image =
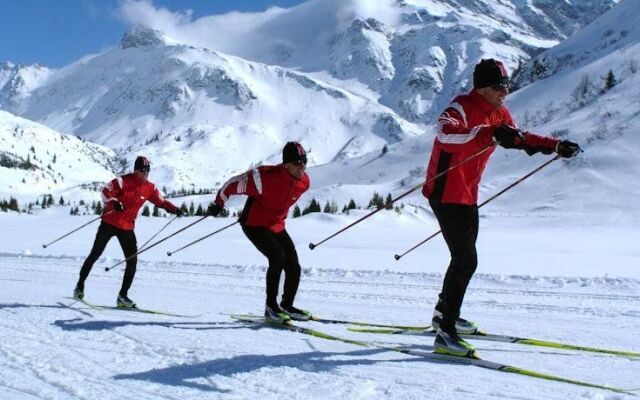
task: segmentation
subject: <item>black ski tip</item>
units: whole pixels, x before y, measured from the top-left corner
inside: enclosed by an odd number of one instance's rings
[[[394,257],[397,262],[401,257],[400,255],[396,254],[395,253]]]
[[[315,249],[316,245],[312,243],[309,243],[309,247],[311,250]]]

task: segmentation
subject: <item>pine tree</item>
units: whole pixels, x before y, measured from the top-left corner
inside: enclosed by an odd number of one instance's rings
[[[144,209],[143,207],[142,216],[143,216],[147,217],[150,216],[150,210],[148,205],[145,205]]]
[[[390,194],[388,194],[385,200],[385,201],[384,205],[385,209],[389,210],[393,208],[393,203],[392,198]]]
[[[603,92],[604,91],[605,92],[613,88],[618,82],[612,70],[610,69],[605,78],[605,84]]]
[[[196,216],[204,216],[204,212],[203,208],[201,204],[200,203],[195,213]]]
[[[59,204],[60,206],[64,206],[65,204],[65,202],[62,196],[61,196],[59,200]]]
[[[54,204],[54,200],[52,195],[50,195],[52,194],[48,195],[47,204],[48,206],[52,206]]]
[[[349,210],[356,209],[357,207],[357,206],[354,200],[352,199],[351,199],[348,204],[347,207]]]
[[[374,207],[377,208],[383,208],[384,206],[384,202],[382,197],[376,192],[374,192],[368,206],[368,208]]]
[[[195,207],[193,201],[190,203],[189,210],[189,215],[194,215],[195,211]]]
[[[10,210],[19,211],[19,207],[17,199],[13,197],[10,197],[8,207]]]
[[[298,205],[295,205],[292,216],[292,218],[296,218],[301,216],[301,211]]]
[[[95,209],[94,207],[94,212],[96,215],[100,215],[101,214],[103,210],[102,208],[102,204],[101,202],[97,202],[96,205]]]
[[[159,209],[156,205],[155,207],[154,205],[152,215],[154,217],[158,217],[160,216]]]
[[[331,206],[329,202],[330,201],[327,201],[324,207],[323,212],[326,213],[331,213]]]

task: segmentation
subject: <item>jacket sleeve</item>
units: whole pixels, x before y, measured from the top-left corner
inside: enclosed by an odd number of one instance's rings
[[[164,198],[158,189],[155,186],[151,195],[148,199],[152,203],[157,206],[163,208],[171,213],[175,212],[177,208],[174,204]]]
[[[525,132],[524,150],[527,154],[532,155],[540,152],[544,154],[549,154],[553,153],[556,149],[559,140],[551,137],[542,136],[529,132]]]
[[[122,193],[123,183],[122,177],[119,176],[108,183],[102,188],[101,195],[103,200],[105,204],[111,201],[118,201],[118,196]]]
[[[256,168],[234,177],[228,180],[221,188],[218,192],[215,201],[215,203],[221,206],[227,201],[230,196],[237,195],[257,196],[263,193],[263,182],[260,170]]]
[[[463,107],[460,103],[453,101],[442,113],[438,118],[437,129],[437,139],[442,144],[445,151],[451,153],[463,151],[478,151],[494,143],[492,136],[496,126],[486,125],[480,125],[469,127],[467,123],[466,113]]]

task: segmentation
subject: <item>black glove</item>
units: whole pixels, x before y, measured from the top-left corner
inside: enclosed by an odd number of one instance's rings
[[[578,154],[583,151],[578,144],[567,140],[563,140],[558,143],[556,147],[556,153],[560,156],[564,158],[570,158],[574,157]]]
[[[519,130],[512,127],[506,124],[502,124],[502,125],[496,128],[493,134],[494,139],[498,144],[504,148],[511,149],[522,149],[524,146],[525,137],[523,133]]]
[[[214,217],[221,213],[224,208],[222,205],[219,205],[215,203],[209,207],[208,210],[207,215],[211,216],[215,216]]]
[[[124,206],[120,201],[116,200],[114,202],[114,209],[119,212],[124,210]]]
[[[181,210],[183,209],[177,208],[176,208],[174,212],[174,213],[177,217],[181,217],[185,215],[185,213]]]

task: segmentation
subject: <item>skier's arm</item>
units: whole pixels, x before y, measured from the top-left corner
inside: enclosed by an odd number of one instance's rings
[[[524,132],[524,149],[530,156],[539,152],[546,154],[551,154],[556,150],[559,140],[551,137],[547,137],[538,135],[530,132]]]
[[[102,198],[105,204],[111,201],[116,202],[118,201],[118,197],[122,192],[123,184],[122,177],[117,177],[105,185],[102,190],[101,193]]]
[[[478,151],[494,143],[492,136],[496,126],[488,125],[480,125],[469,127],[466,120],[465,112],[461,104],[453,102],[443,112],[439,117],[437,127],[437,139],[442,144],[445,151],[452,153],[463,151]]]
[[[175,214],[178,208],[172,203],[164,198],[158,189],[154,188],[152,195],[147,199],[155,205],[164,209],[171,213]]]
[[[256,196],[262,194],[262,180],[259,169],[256,168],[234,177],[228,180],[219,190],[215,199],[215,204],[219,206],[223,206],[231,195],[239,195]]]

